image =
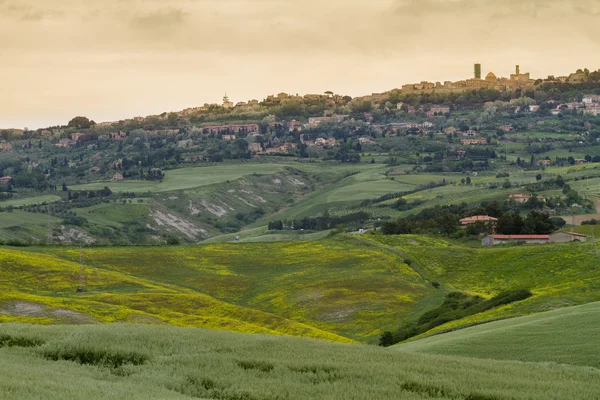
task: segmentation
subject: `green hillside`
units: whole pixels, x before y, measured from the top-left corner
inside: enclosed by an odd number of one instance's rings
[[[0,324],[0,397],[15,400],[28,399],[187,399],[191,398],[231,400],[286,399],[411,399],[547,400],[570,399],[591,400],[600,397],[600,372],[593,368],[543,363],[529,363],[422,354],[378,348],[373,346],[341,344],[306,339],[207,331],[193,328],[159,327],[123,324],[104,326],[51,326],[47,327],[13,324]]]
[[[441,331],[468,324],[549,310],[562,307],[600,301],[600,271],[596,254],[592,243],[575,242],[562,244],[511,246],[471,248],[455,244],[449,241],[414,235],[386,236],[378,236],[367,238],[381,248],[391,248],[411,259],[414,265],[426,279],[440,283],[442,288],[448,291],[459,291],[489,297],[502,291],[520,288],[532,290],[534,296],[526,300],[478,314],[437,327],[433,331]]]
[[[473,248],[423,236],[340,235],[313,240],[274,237],[272,241],[251,242],[263,238],[258,231],[243,239],[247,243],[216,243],[193,246],[147,247],[93,247],[84,249],[86,293],[78,293],[80,251],[76,248],[54,247],[0,248],[0,321],[47,323],[76,322],[140,322],[323,338],[338,341],[375,342],[384,331],[394,330],[440,305],[447,293],[458,291],[489,298],[503,291],[523,288],[533,291],[533,296],[525,300],[495,308],[438,326],[425,334],[454,329],[476,323],[534,313],[567,306],[600,301],[600,279],[595,252],[590,243],[578,243],[492,248]]]
[[[62,310],[74,311],[81,319],[101,322],[140,321],[233,330],[244,332],[265,332],[346,341],[376,338],[383,328],[391,329],[397,319],[411,312],[415,304],[435,291],[397,255],[344,239],[328,239],[315,242],[271,242],[173,247],[123,248],[85,248],[87,293],[76,294],[74,290],[78,287],[80,250],[53,247],[29,248],[24,250],[2,249],[0,260],[0,321],[45,322],[61,322]],[[31,315],[24,311],[30,306],[41,310]]]
[[[600,352],[600,302],[545,312],[533,315],[493,322],[405,343],[394,347],[398,350],[434,354],[450,355],[499,360],[514,360],[530,362],[551,362],[600,368],[598,356]]]

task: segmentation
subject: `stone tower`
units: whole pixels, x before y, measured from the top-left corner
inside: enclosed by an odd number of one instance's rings
[[[478,63],[474,65],[474,78],[477,79],[481,79],[481,64]]]
[[[516,75],[520,75],[520,66],[518,65],[516,65]]]

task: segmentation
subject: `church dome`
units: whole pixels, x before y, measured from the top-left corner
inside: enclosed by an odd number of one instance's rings
[[[496,79],[496,75],[492,72],[489,72],[486,77],[486,81],[488,79]]]

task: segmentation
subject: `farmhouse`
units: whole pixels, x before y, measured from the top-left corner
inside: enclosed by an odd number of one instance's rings
[[[3,176],[5,177],[0,177],[0,184],[7,184],[11,181],[12,177],[10,176]]]
[[[497,223],[498,219],[496,218],[485,215],[480,215],[476,216],[473,216],[464,218],[459,221],[461,225],[463,227],[481,222],[487,225],[491,225],[495,227]]]
[[[113,182],[115,180],[123,180],[124,178],[122,174],[120,173],[115,173],[112,178]]]
[[[577,241],[586,242],[588,237],[586,235],[574,232],[564,232],[560,231],[562,232],[557,232],[550,235],[551,242],[556,243],[561,243]]]
[[[487,246],[491,246],[503,244],[514,243],[541,244],[544,243],[551,243],[550,235],[487,235],[482,241],[482,245]]]

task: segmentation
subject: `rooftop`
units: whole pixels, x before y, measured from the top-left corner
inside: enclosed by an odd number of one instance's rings
[[[494,239],[539,239],[543,240],[546,239],[550,239],[550,235],[490,235],[488,236]]]

